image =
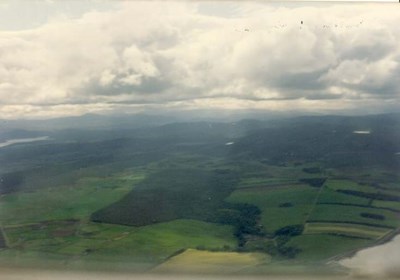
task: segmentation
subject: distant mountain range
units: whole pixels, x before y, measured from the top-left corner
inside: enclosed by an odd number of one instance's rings
[[[240,155],[247,154],[252,158],[267,159],[275,162],[293,160],[324,160],[331,164],[340,165],[346,154],[348,163],[354,161],[355,166],[362,162],[368,164],[372,162],[393,166],[398,157],[396,153],[400,152],[400,113],[389,114],[358,116],[306,116],[265,119],[261,120],[249,119],[225,122],[193,121],[180,117],[148,115],[127,115],[109,116],[90,114],[81,116],[43,120],[6,120],[0,121],[0,141],[15,139],[48,136],[59,141],[100,141],[120,138],[139,139],[149,139],[186,143],[231,141],[236,142],[231,147],[232,155]]]

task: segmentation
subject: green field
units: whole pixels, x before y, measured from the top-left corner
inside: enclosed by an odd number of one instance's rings
[[[271,259],[268,255],[260,253],[248,253],[226,252],[218,252],[202,251],[191,249],[187,249],[182,253],[173,257],[151,271],[158,273],[172,272],[174,273],[179,272],[190,273],[213,274],[236,273],[242,270],[257,266],[263,264],[269,263]]]
[[[94,260],[105,260],[122,259],[126,262],[146,262],[154,265],[159,263],[175,252],[182,249],[200,247],[215,250],[235,249],[236,241],[232,233],[232,227],[192,220],[176,220],[176,221],[141,227],[134,227],[91,223],[85,224],[77,222],[55,222],[36,226],[14,227],[5,229],[15,251],[30,251],[60,255],[64,256],[68,260],[75,258]],[[8,254],[5,250],[0,254]]]
[[[352,250],[362,248],[370,244],[373,244],[371,240],[348,237],[342,236],[323,234],[313,235],[315,234],[306,234],[294,237],[288,242],[287,246],[294,246],[301,249],[301,251],[298,255],[297,258],[304,261],[318,261],[322,262],[341,253],[348,252]]]
[[[395,210],[400,213],[400,203],[398,202],[392,201],[388,201],[374,200],[372,204],[372,206],[376,207],[380,207],[387,208]]]
[[[328,183],[322,190],[318,200],[318,203],[322,204],[325,203],[336,203],[349,204],[364,205],[368,205],[369,201],[369,199],[355,196],[352,196],[337,192],[329,187]]]
[[[304,234],[319,234],[328,233],[335,234],[344,235],[352,237],[362,237],[366,238],[375,239],[380,238],[392,231],[392,230],[383,228],[352,224],[334,223],[307,223],[304,230]]]
[[[276,178],[251,177],[252,178],[246,178],[241,180],[238,185],[238,188],[249,188],[256,187],[254,188],[265,187],[272,187],[276,186],[289,185],[297,182],[297,180],[296,179]]]
[[[381,226],[391,228],[395,228],[400,225],[400,221],[397,214],[387,210],[371,208],[361,207],[357,206],[339,205],[326,205],[318,204],[315,208],[309,218],[309,221],[313,221],[340,222],[354,222],[355,224],[360,223],[364,224]],[[362,217],[361,214],[363,213],[369,213],[383,216],[383,220]]]
[[[251,177],[249,172],[238,182],[231,172],[238,166],[218,162],[218,173],[211,169],[175,169],[159,170],[160,166],[151,164],[147,169],[130,168],[105,178],[95,177],[83,177],[73,185],[3,195],[0,204],[1,209],[0,216],[11,248],[0,252],[0,258],[19,264],[39,261],[51,257],[60,265],[78,266],[86,262],[88,266],[119,259],[121,266],[129,267],[134,263],[140,263],[142,269],[149,269],[168,260],[158,271],[167,271],[176,269],[175,263],[184,264],[175,257],[168,259],[171,255],[189,248],[207,250],[233,255],[238,248],[272,255],[269,261],[278,262],[288,258],[296,263],[327,259],[341,253],[362,247],[381,237],[400,224],[396,213],[388,210],[367,207],[370,202],[367,198],[336,192],[334,188],[366,191],[369,187],[346,180],[328,180],[322,188],[316,188],[299,182],[300,170],[294,178],[273,178]],[[244,243],[238,247],[237,222],[219,220],[215,213],[230,211],[234,216],[241,211],[239,205],[255,205],[261,212],[258,222],[266,236],[256,234],[244,235]],[[94,214],[118,206],[127,214],[137,213],[146,222],[137,226],[118,225],[120,218],[127,219],[116,211],[118,219],[112,218],[113,224],[89,222]],[[274,236],[279,229],[294,225],[306,225],[302,235],[284,237]],[[217,262],[217,257],[207,269],[231,272],[236,270]],[[399,207],[399,203],[374,200],[372,207]],[[384,221],[362,217],[361,212],[384,216]],[[145,215],[146,208],[156,214],[153,219]],[[200,252],[198,256],[204,255],[206,251],[189,250],[185,252]],[[173,213],[163,221],[162,213]],[[191,161],[191,157],[182,159],[182,164]],[[242,271],[257,271],[251,269],[252,264]],[[207,222],[207,220],[217,221],[221,224]],[[308,223],[313,220],[325,222]],[[233,261],[226,255],[225,260]],[[156,207],[160,212],[153,212]],[[312,178],[307,173],[306,178]],[[275,167],[269,171],[279,169]]]
[[[350,118],[349,122],[330,116],[324,120],[305,118],[274,123],[250,120],[236,123],[210,123],[206,121],[141,127],[136,129],[96,130],[55,130],[48,133],[53,141],[9,146],[0,148],[0,228],[5,238],[0,237],[0,247],[8,246],[0,250],[0,263],[46,265],[49,260],[62,267],[83,267],[98,263],[107,267],[136,267],[139,263],[142,271],[169,271],[181,266],[191,267],[201,263],[201,269],[218,272],[259,271],[263,273],[289,265],[293,271],[300,271],[307,265],[325,264],[328,259],[385,240],[385,235],[400,227],[400,178],[398,171],[399,157],[394,158],[392,149],[398,149],[396,137],[389,133],[400,130],[391,120],[384,131],[379,117],[376,122]],[[367,136],[354,135],[353,131],[364,125],[371,125],[373,133]]]
[[[339,180],[331,179],[326,182],[326,186],[328,189],[337,191],[348,190],[371,194],[375,194],[379,195],[380,194],[392,196],[396,197],[400,196],[399,188],[395,188],[395,184],[389,184],[385,186],[381,186],[380,184],[374,183],[368,184],[363,182],[363,184],[348,180]],[[375,199],[375,201],[387,201],[380,199]],[[351,196],[354,198],[362,198],[362,197]],[[364,198],[369,201],[371,199]]]
[[[367,185],[362,185],[356,182],[349,180],[328,179],[326,183],[326,186],[333,190],[343,189],[350,190],[373,192],[376,192],[377,189],[371,186]]]
[[[260,208],[262,212],[261,217],[261,222],[266,232],[273,232],[285,226],[304,223],[313,207],[314,201],[318,193],[318,189],[312,188],[306,185],[294,185],[292,186],[286,186],[278,187],[273,189],[263,188],[247,190],[243,189],[234,191],[227,199],[228,202],[243,203],[248,203],[253,204]],[[290,203],[291,207],[281,207],[285,203]]]
[[[169,169],[152,173],[135,188],[120,200],[94,213],[91,218],[93,221],[117,224],[140,226],[182,218],[191,219],[196,219],[206,221],[216,221],[219,219],[215,215],[219,209],[233,208],[223,202],[224,198],[228,196],[235,187],[237,180],[235,175],[230,170],[224,170],[217,172],[198,169]]]
[[[93,212],[106,206],[120,199],[124,196],[140,181],[144,178],[143,172],[135,172],[131,174],[124,173],[107,178],[97,178],[95,177],[83,178],[74,185],[68,186],[59,186],[45,190],[41,189],[35,191],[6,194],[1,197],[0,204],[0,219],[4,225],[23,224],[52,220],[75,219],[88,219]]]
[[[303,169],[307,167],[303,165],[295,166],[290,165],[284,166],[261,165],[261,169],[258,163],[257,168],[252,168],[252,165],[249,166],[242,162],[239,166],[239,172],[241,172],[242,178],[237,186],[240,188],[257,187],[268,186],[272,186],[289,185],[298,183],[301,178],[308,177],[306,178],[320,177],[321,175],[319,172],[314,174],[306,173]]]

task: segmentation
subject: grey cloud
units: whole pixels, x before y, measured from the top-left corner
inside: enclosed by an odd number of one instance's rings
[[[384,108],[384,101],[399,98],[400,86],[400,51],[395,39],[400,33],[393,25],[394,20],[399,18],[400,13],[378,5],[375,12],[356,5],[352,6],[355,19],[361,14],[365,19],[379,17],[379,26],[373,25],[355,30],[323,29],[311,23],[322,25],[330,20],[345,21],[340,14],[344,11],[342,6],[323,7],[319,6],[292,7],[284,9],[247,3],[245,8],[235,4],[229,13],[224,16],[224,2],[217,4],[217,14],[193,4],[176,2],[169,4],[161,3],[121,2],[119,10],[86,13],[78,19],[51,22],[37,29],[23,32],[0,32],[0,86],[1,112],[11,113],[13,106],[33,106],[37,104],[152,104],[161,105],[176,102],[186,102],[196,106],[231,106],[236,102],[259,108],[271,106],[278,108],[291,108],[293,99],[298,106],[304,106],[301,100],[319,102],[320,106],[333,108],[354,107],[356,102],[372,100]],[[283,18],[288,20],[286,26],[279,29],[270,28]],[[300,29],[297,19],[301,17],[307,24]],[[251,32],[237,32],[244,27],[250,28]],[[322,16],[316,23],[315,15],[316,11]]]
[[[108,85],[101,85],[97,80],[93,80],[88,83],[80,88],[76,89],[76,93],[79,95],[91,95],[110,96],[114,96],[126,94],[135,95],[141,95],[162,94],[166,90],[171,87],[170,81],[162,80],[157,78],[149,77],[143,77],[138,85],[129,84],[125,84],[117,81],[112,83]]]
[[[353,46],[344,52],[343,56],[341,57],[344,59],[353,59],[362,60],[375,61],[383,58],[387,55],[390,54],[393,49],[393,46],[387,44],[383,44],[383,42],[379,42],[376,44],[366,44]]]
[[[396,59],[392,60],[391,59],[372,62],[367,61],[349,60],[343,62],[336,68],[326,75],[328,82],[331,84],[343,87],[351,90],[360,94],[366,94],[372,97],[382,99],[391,98],[399,95],[400,91],[400,61],[398,56]]]
[[[310,100],[327,100],[338,99],[342,99],[344,96],[344,94],[333,94],[321,92],[319,94],[318,92],[316,93],[314,92],[307,95],[306,95],[305,99]]]
[[[345,41],[343,48],[343,53],[341,59],[345,60],[352,59],[372,61],[376,61],[382,59],[386,56],[396,51],[397,45],[397,41],[393,34],[392,34],[386,30],[376,30],[375,28],[371,28],[372,30],[358,32],[354,32],[349,40]]]
[[[329,68],[319,69],[315,71],[291,73],[290,70],[283,75],[273,80],[272,86],[280,88],[284,90],[285,88],[289,89],[306,90],[321,90],[327,87],[327,84],[323,82],[320,78],[325,74],[326,74]]]

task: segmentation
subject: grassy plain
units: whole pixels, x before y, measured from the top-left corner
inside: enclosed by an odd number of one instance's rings
[[[129,174],[125,173],[106,178],[90,177],[83,178],[73,185],[61,186],[45,189],[40,189],[33,191],[5,194],[1,197],[0,204],[0,219],[5,226],[18,224],[35,223],[43,221],[71,219],[88,219],[93,212],[106,206],[120,199],[124,196],[140,181],[144,178],[143,172],[137,171]]]
[[[222,202],[231,192],[236,184],[236,176],[228,170],[214,171],[210,171],[199,169],[187,168],[185,169],[167,169],[152,173],[135,188],[120,200],[115,203],[96,212],[92,216],[93,221],[128,225],[139,226],[185,218],[188,219],[195,219],[207,221],[216,221],[216,213],[218,209],[230,207]]]
[[[398,211],[400,214],[400,204],[399,202],[391,201],[387,201],[375,200],[372,202],[372,206],[377,207],[389,208]]]
[[[349,204],[353,204],[367,206],[369,202],[369,199],[355,196],[352,196],[337,192],[333,190],[328,185],[323,188],[319,197],[318,202],[319,204],[328,203],[336,203]]]
[[[362,248],[372,243],[374,241],[364,239],[326,234],[320,234],[316,235],[312,234],[305,234],[298,236],[294,237],[286,244],[289,246],[294,246],[301,249],[301,252],[295,258],[304,261],[316,261],[323,262],[332,257],[338,254],[360,248]]]
[[[295,177],[266,177],[271,170],[286,169],[280,173],[285,174],[287,167],[272,167],[262,165],[270,171],[253,175],[243,172],[242,177],[235,189],[230,186],[221,195],[207,185],[213,177],[204,176],[217,170],[222,173],[237,169],[237,165],[229,164],[225,165],[214,158],[209,163],[203,158],[199,158],[199,166],[191,166],[197,168],[204,167],[207,171],[187,172],[180,168],[193,160],[197,163],[197,158],[185,157],[176,161],[180,171],[159,173],[163,165],[152,164],[145,168],[133,168],[105,177],[82,177],[75,184],[26,192],[3,195],[0,204],[1,209],[0,216],[12,248],[0,252],[0,259],[24,263],[45,260],[50,257],[59,265],[76,266],[85,264],[106,263],[111,260],[127,267],[140,263],[140,269],[149,269],[168,260],[155,271],[175,269],[176,265],[170,262],[178,257],[168,257],[181,250],[200,248],[203,251],[189,250],[185,252],[202,252],[196,255],[201,259],[207,250],[219,251],[221,261],[236,262],[229,257],[222,258],[223,254],[236,254],[231,252],[237,249],[238,240],[234,235],[234,226],[209,223],[196,220],[180,219],[137,227],[88,222],[92,213],[119,201],[137,189],[156,189],[171,186],[180,193],[195,190],[204,198],[196,208],[211,213],[220,206],[225,207],[231,203],[245,203],[257,206],[261,210],[260,223],[268,234],[273,235],[276,230],[291,225],[305,224],[305,230],[302,235],[290,237],[283,246],[287,248],[293,247],[299,250],[293,260],[296,262],[324,260],[337,254],[365,246],[374,242],[365,238],[377,239],[391,229],[354,224],[340,223],[336,220],[360,223],[370,223],[385,226],[395,227],[399,226],[398,217],[393,211],[368,208],[369,199],[336,192],[335,189],[342,189],[346,186],[352,190],[364,191],[366,186],[347,180],[330,180],[320,189],[298,182],[302,174],[301,167],[296,167],[298,171]],[[213,264],[206,265],[210,271],[218,271],[232,272],[243,265],[233,268],[220,263],[216,257],[211,259]],[[215,195],[218,199],[217,207],[199,208],[202,203]],[[250,244],[274,243],[278,240],[259,239],[249,239],[247,248],[258,248]],[[398,208],[398,202],[375,201],[371,206]],[[384,215],[386,220],[375,220],[359,216],[363,212]],[[323,220],[327,223],[306,223],[306,220]],[[243,271],[253,271],[253,264],[243,267]],[[163,176],[150,177],[155,174],[168,175],[170,179]],[[178,194],[176,202],[182,201],[182,196]],[[260,252],[268,253],[264,245]],[[341,204],[358,204],[362,207]],[[163,160],[167,167],[168,160]],[[191,259],[196,263],[196,256]],[[272,261],[280,260],[273,257]],[[323,203],[338,203],[333,205]],[[231,191],[229,196],[225,197]]]
[[[340,179],[328,179],[326,183],[326,184],[330,189],[335,190],[341,189],[350,190],[354,190],[358,191],[363,190],[361,191],[375,192],[376,188],[373,187],[368,185],[362,185],[356,182],[350,180]]]
[[[51,258],[57,263],[68,266],[98,261],[111,265],[146,263],[143,268],[149,269],[167,260],[163,267],[202,262],[221,271],[232,271],[224,264],[235,263],[234,270],[253,271],[254,265],[273,270],[272,264],[293,263],[301,265],[304,261],[323,261],[335,255],[368,245],[399,224],[399,212],[376,208],[380,207],[400,210],[400,202],[378,200],[365,194],[380,194],[399,195],[399,178],[394,171],[397,166],[386,140],[393,127],[378,135],[373,141],[368,138],[357,138],[343,121],[308,123],[303,119],[290,126],[278,124],[270,129],[243,127],[232,134],[233,124],[211,124],[206,122],[169,125],[165,127],[149,127],[142,130],[121,130],[116,138],[109,130],[98,134],[93,131],[64,131],[64,137],[53,142],[10,147],[0,150],[1,178],[16,178],[17,184],[10,179],[1,181],[0,219],[6,233],[10,248],[0,250],[0,261],[13,261],[20,263],[29,260],[33,263]],[[311,187],[314,179],[321,179],[324,185]],[[325,223],[306,223],[311,220],[319,220]],[[242,135],[235,140],[231,135]]]
[[[366,226],[364,225],[351,224],[331,223],[307,223],[304,230],[304,234],[316,234],[327,233],[344,235],[352,237],[361,237],[375,239],[379,238],[390,232],[392,230],[383,228]]]
[[[174,272],[197,273],[205,274],[209,273],[216,274],[237,273],[244,269],[262,264],[269,263],[271,259],[268,255],[260,253],[249,253],[227,252],[213,252],[201,250],[187,249],[182,253],[173,257],[151,271],[162,273],[167,272]]]
[[[318,204],[310,216],[309,221],[315,221],[338,222],[348,222],[361,223],[386,227],[392,228],[396,228],[400,225],[400,221],[397,214],[387,210],[368,208],[356,206],[342,205],[326,205]],[[377,215],[382,215],[384,219],[373,219],[360,216],[363,213],[369,213]]]
[[[303,224],[312,209],[315,198],[318,193],[318,189],[310,187],[306,185],[292,185],[274,188],[242,189],[234,191],[227,199],[228,202],[243,203],[249,203],[257,206],[262,210],[261,219],[261,223],[266,231],[271,233],[282,227],[295,224]],[[291,207],[281,207],[285,203],[290,203]]]
[[[21,254],[28,251],[44,254],[52,254],[62,256],[68,262],[78,258],[82,260],[91,260],[108,261],[124,260],[124,262],[142,262],[155,265],[160,263],[172,254],[179,250],[199,247],[211,250],[223,250],[235,248],[236,241],[232,233],[232,227],[193,220],[176,220],[171,222],[157,224],[141,227],[135,227],[93,223],[83,224],[76,222],[56,222],[35,226],[15,227],[7,228],[6,232],[12,242],[12,250]],[[8,250],[0,251],[0,255],[6,255]],[[24,261],[23,257],[20,261]]]

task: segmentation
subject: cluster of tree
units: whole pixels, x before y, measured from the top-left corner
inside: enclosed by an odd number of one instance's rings
[[[219,252],[223,251],[226,252],[230,252],[235,251],[235,248],[232,248],[228,245],[224,245],[221,247],[207,247],[203,245],[196,246],[196,249],[203,251]]]
[[[1,231],[0,232],[0,249],[6,248],[7,247],[6,244],[5,239]]]
[[[291,259],[295,258],[297,254],[301,252],[302,250],[296,247],[290,246],[280,246],[279,248],[278,246],[278,251],[281,256],[287,258]]]
[[[352,190],[338,189],[337,192],[355,196],[372,199],[386,201],[400,201],[400,196],[393,195],[389,194],[381,193],[371,193],[358,191]]]
[[[261,212],[256,206],[248,204],[233,204],[230,209],[222,209],[218,211],[219,223],[234,225],[235,229],[234,235],[238,240],[238,251],[264,251],[271,255],[286,258],[294,258],[301,250],[298,248],[286,245],[289,240],[294,236],[301,235],[304,229],[304,225],[292,225],[281,228],[273,233],[274,241],[267,241],[257,242],[257,246],[247,244],[247,240],[249,236],[265,236],[264,232],[257,222],[261,213]]]
[[[245,245],[246,241],[246,235],[262,235],[264,234],[260,225],[258,225],[259,215],[260,217],[261,212],[259,208],[253,205],[244,203],[238,204],[233,204],[228,208],[218,210],[217,217],[217,222],[225,224],[233,225],[235,229],[234,232],[235,237],[238,239],[238,247],[241,248]]]
[[[133,190],[120,200],[104,208],[97,211],[91,215],[92,221],[108,223],[141,226],[178,219],[195,219],[210,222],[219,222],[218,209],[234,209],[223,200],[232,192],[237,180],[235,174],[226,171],[217,173],[205,170],[188,168],[178,169],[167,169],[156,172],[150,175],[136,186]],[[231,225],[232,222],[225,222]],[[237,209],[239,212],[244,210]]]
[[[253,246],[252,250],[263,251],[275,257],[291,259],[296,257],[297,254],[301,252],[301,249],[291,246],[287,246],[288,241],[294,236],[301,235],[304,229],[303,225],[291,225],[279,229],[275,231],[273,240],[270,240],[261,242],[257,242],[257,245]]]
[[[316,174],[321,172],[321,168],[317,167],[307,167],[302,169],[303,171],[303,172],[312,174]]]
[[[292,237],[296,236],[301,235],[304,229],[304,226],[300,224],[296,225],[292,225],[286,226],[275,231],[276,249],[277,253],[282,257],[289,258],[295,258],[296,255],[301,252],[301,249],[291,246],[286,246],[286,244],[290,239]]]
[[[324,184],[327,179],[328,178],[303,178],[299,180],[301,183],[305,183],[308,184],[313,187],[320,188]]]
[[[293,207],[293,204],[289,202],[287,202],[279,204],[279,207],[284,208]]]
[[[24,176],[22,172],[9,172],[11,173],[7,173],[0,176],[0,194],[4,194],[13,192],[18,191],[21,185],[23,184],[24,180]]]
[[[373,219],[378,220],[385,220],[385,216],[384,215],[369,213],[363,213],[365,212],[361,213],[360,214],[361,217]]]
[[[304,226],[301,224],[297,224],[299,225],[290,225],[279,229],[275,231],[275,236],[287,236],[291,237],[294,236],[301,235],[304,229]]]

